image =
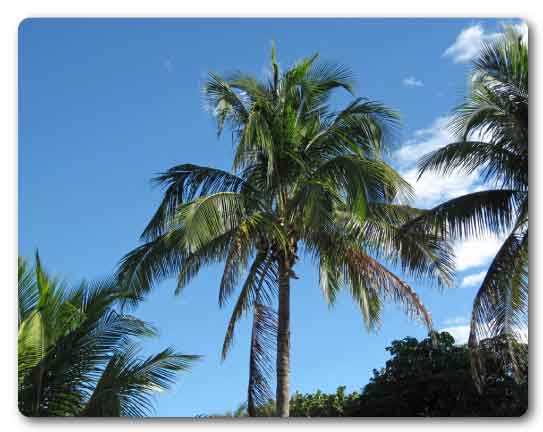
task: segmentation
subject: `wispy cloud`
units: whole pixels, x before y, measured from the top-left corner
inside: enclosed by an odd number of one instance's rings
[[[402,81],[402,84],[406,87],[423,87],[424,84],[423,83],[421,80],[417,79],[413,76],[409,76],[411,77],[404,78]]]
[[[461,287],[467,287],[471,286],[480,285],[484,279],[487,273],[487,271],[480,271],[482,272],[475,273],[468,275],[463,278],[461,283]]]
[[[168,72],[172,72],[174,68],[174,64],[172,59],[171,58],[167,58],[163,60],[163,65],[164,69]]]
[[[481,45],[485,42],[490,41],[500,36],[501,33],[496,32],[492,33],[487,33],[481,24],[477,24],[463,29],[457,37],[454,43],[445,50],[443,56],[452,58],[455,63],[464,63],[468,62],[478,55]]]

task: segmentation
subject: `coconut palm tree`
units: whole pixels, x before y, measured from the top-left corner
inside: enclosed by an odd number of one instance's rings
[[[381,158],[397,122],[397,114],[378,102],[358,97],[339,110],[334,109],[329,99],[337,89],[353,94],[353,79],[349,69],[340,65],[318,61],[317,55],[303,59],[282,73],[272,47],[270,78],[264,81],[240,72],[224,77],[211,72],[204,88],[206,101],[217,122],[219,135],[226,127],[231,130],[236,146],[232,171],[188,164],[175,166],[157,177],[154,181],[166,187],[163,200],[142,235],[143,245],[124,256],[118,274],[146,290],[165,277],[177,276],[179,293],[206,264],[225,262],[219,289],[219,305],[224,305],[240,283],[241,288],[229,322],[222,352],[225,357],[233,340],[236,323],[246,313],[253,313],[248,404],[249,413],[273,396],[267,382],[271,374],[270,351],[276,351],[276,407],[278,416],[289,416],[290,320],[290,282],[298,278],[294,268],[302,252],[314,260],[319,269],[321,290],[327,303],[333,304],[340,289],[345,286],[359,306],[366,325],[371,329],[378,325],[382,301],[391,299],[403,304],[408,314],[422,319],[429,328],[432,320],[414,290],[392,271],[398,268],[415,277],[431,277],[443,286],[450,282],[453,262],[450,249],[439,234],[421,231],[402,233],[399,227],[421,213],[406,205],[412,193],[411,187]]]
[[[24,259],[19,258],[18,271],[19,309],[18,356],[18,404],[20,412],[26,416],[90,416],[94,417],[115,416],[147,416],[153,411],[152,395],[171,386],[177,373],[187,370],[198,357],[176,353],[171,347],[146,358],[140,358],[136,338],[154,336],[157,332],[146,323],[130,315],[119,311],[116,305],[133,302],[139,300],[118,286],[115,279],[92,284],[83,282],[77,287],[69,289],[62,282],[47,275],[37,254],[35,266],[31,268]]]
[[[473,305],[469,343],[474,351],[481,340],[498,336],[509,336],[513,339],[521,339],[523,331],[527,328],[528,312],[528,44],[518,32],[509,28],[502,37],[484,44],[473,63],[472,86],[466,101],[456,109],[450,129],[459,136],[459,140],[423,157],[419,162],[419,177],[429,170],[446,175],[453,172],[471,173],[478,172],[488,189],[467,194],[438,205],[410,223],[407,228],[429,222],[447,232],[454,240],[491,234],[507,236],[495,256],[475,297]],[[515,364],[517,360],[527,356],[512,356]],[[511,341],[511,353],[515,352]]]

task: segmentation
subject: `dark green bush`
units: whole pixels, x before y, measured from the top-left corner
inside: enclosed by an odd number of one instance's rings
[[[335,393],[329,394],[320,391],[304,394],[297,392],[292,396],[290,404],[290,417],[327,417],[456,416],[520,416],[527,410],[528,402],[527,369],[525,373],[526,378],[518,383],[513,378],[507,359],[497,354],[496,345],[504,342],[499,340],[485,341],[482,354],[486,369],[486,376],[482,393],[478,392],[472,377],[469,352],[467,346],[458,346],[454,344],[454,339],[449,333],[434,333],[434,344],[430,337],[420,341],[410,337],[395,341],[386,349],[391,355],[384,368],[374,371],[374,375],[362,391],[346,394],[344,386],[339,387]],[[260,408],[259,416],[274,416],[274,404],[271,400],[268,405]]]

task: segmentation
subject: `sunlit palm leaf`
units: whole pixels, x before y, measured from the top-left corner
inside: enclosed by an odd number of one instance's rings
[[[163,200],[142,235],[142,240],[151,240],[164,233],[172,222],[179,206],[195,199],[219,192],[239,192],[248,187],[244,180],[231,173],[218,169],[188,164],[184,164],[173,167],[153,179],[154,183],[166,187]]]

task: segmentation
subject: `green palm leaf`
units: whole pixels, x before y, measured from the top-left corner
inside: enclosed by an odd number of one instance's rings
[[[145,359],[140,359],[138,355],[140,351],[137,345],[132,344],[115,353],[109,360],[94,390],[81,415],[87,417],[116,417],[120,416],[139,417],[149,417],[153,412],[153,395],[157,392],[167,391],[175,382],[176,373],[183,371],[188,371],[195,360],[199,360],[199,356],[176,354],[172,348],[168,348]]]

